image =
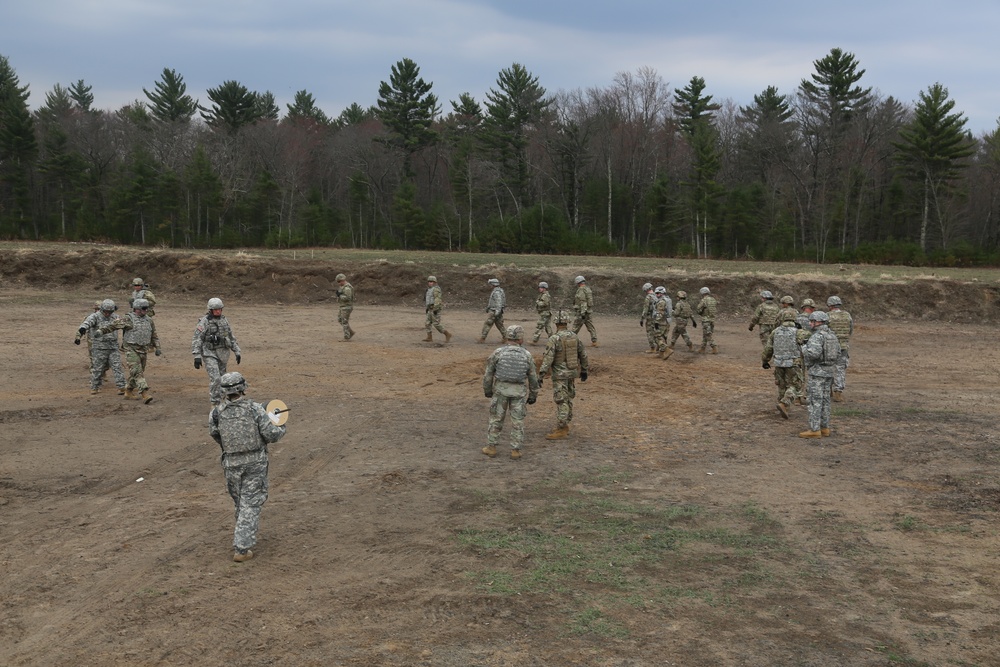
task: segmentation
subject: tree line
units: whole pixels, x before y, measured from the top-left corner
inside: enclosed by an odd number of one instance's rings
[[[34,112],[9,60],[0,55],[0,238],[90,240],[177,247],[334,246],[532,253],[570,253],[920,264],[995,264],[1000,262],[1000,128],[974,137],[943,84],[933,83],[910,105],[863,86],[864,70],[854,55],[834,47],[790,93],[769,85],[746,106],[714,100],[701,76],[674,90],[651,68],[617,74],[609,86],[551,93],[519,62],[503,69],[481,102],[465,92],[445,110],[413,60],[399,60],[379,86],[377,104],[366,108],[355,103],[333,118],[318,108],[313,94],[301,89],[282,114],[272,95],[229,80],[208,91],[206,104],[192,98],[180,73],[166,68],[141,98],[114,111],[93,109],[93,89],[82,80],[67,86],[56,84]]]

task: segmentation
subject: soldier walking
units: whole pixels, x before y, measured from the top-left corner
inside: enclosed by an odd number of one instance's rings
[[[670,333],[670,328],[672,320],[672,301],[668,298],[665,286],[657,286],[654,291],[656,300],[653,306],[653,313],[652,317],[654,330],[654,341],[656,348],[656,352],[660,358],[666,360],[672,355],[673,349],[669,345],[667,339]]]
[[[487,284],[492,287],[488,302],[486,309],[487,316],[482,328],[481,335],[478,340],[478,343],[485,343],[487,337],[491,329],[495,326],[498,330],[503,338],[506,332],[503,315],[505,307],[505,292],[500,286],[500,281],[496,278],[491,278]]]
[[[669,347],[673,351],[677,339],[682,336],[688,348],[693,353],[693,344],[686,330],[688,321],[691,321],[693,326],[695,326],[692,316],[692,310],[690,305],[687,301],[687,293],[682,290],[677,292],[677,302],[674,306],[672,314],[673,318],[673,331]]]
[[[556,317],[556,333],[548,339],[539,371],[539,387],[543,378],[551,372],[553,388],[553,399],[556,404],[557,425],[554,430],[545,436],[548,440],[565,438],[569,433],[569,426],[573,416],[573,400],[575,396],[575,380],[578,376],[581,382],[587,382],[589,362],[584,344],[575,333],[568,330],[568,314],[560,310]]]
[[[808,373],[808,412],[809,430],[798,433],[800,438],[819,438],[830,435],[831,393],[837,362],[840,352],[840,346],[836,336],[828,327],[829,319],[828,314],[819,310],[810,314],[810,323],[813,333],[802,348],[803,359]]]
[[[235,562],[245,562],[254,557],[251,548],[256,545],[261,510],[268,497],[268,444],[278,442],[286,434],[286,427],[273,422],[263,406],[246,397],[247,384],[241,373],[233,372],[221,376],[221,388],[226,399],[211,411],[209,422],[209,434],[222,448],[221,462],[225,476],[227,489],[235,505],[235,525],[233,543]]]
[[[776,325],[780,308],[773,300],[773,294],[767,290],[760,292],[761,302],[757,307],[747,329],[752,332],[755,326],[759,326],[759,335],[762,346],[766,343],[767,337]]]
[[[574,333],[578,334],[585,325],[590,335],[592,347],[598,347],[598,341],[596,328],[592,321],[593,305],[593,294],[591,289],[587,284],[584,276],[576,276],[574,281],[577,287],[574,297],[574,304],[573,308],[576,313],[576,319],[574,325]]]
[[[149,303],[146,315],[151,318],[155,316],[156,297],[146,284],[142,278],[136,276],[131,283],[133,291],[129,299],[130,308],[134,308],[134,301],[138,299],[144,299]]]
[[[102,333],[101,328],[119,319],[115,312],[117,308],[113,300],[106,299],[98,303],[99,309],[87,317],[80,326],[74,341],[76,345],[80,345],[82,336],[86,335],[91,345],[91,396],[100,392],[106,369],[111,368],[119,396],[125,394],[126,379],[121,364],[117,332]]]
[[[336,292],[338,303],[338,322],[342,327],[344,336],[342,341],[349,341],[355,333],[350,326],[349,321],[353,309],[354,299],[354,293],[353,286],[348,282],[345,274],[339,273],[335,278],[338,285]]]
[[[238,366],[241,361],[241,350],[230,325],[223,313],[224,304],[220,298],[212,298],[208,301],[206,314],[200,318],[195,327],[192,339],[192,351],[195,369],[199,369],[204,365],[210,381],[209,388],[212,405],[221,403],[223,394],[220,383],[221,377],[227,373],[227,365],[232,351]]]
[[[718,303],[706,285],[699,290],[702,297],[696,309],[696,311],[701,318],[702,328],[702,341],[699,352],[703,354],[706,352],[706,347],[710,347],[712,355],[718,353],[717,346],[714,340],[714,327]]]
[[[432,275],[427,278],[427,289],[425,293],[425,311],[426,313],[425,324],[426,335],[422,342],[432,342],[432,327],[436,329],[440,333],[445,334],[445,343],[449,342],[452,336],[443,326],[441,320],[441,312],[443,305],[442,291],[438,284],[435,276]]]
[[[762,369],[771,369],[773,360],[775,384],[778,388],[777,408],[783,418],[788,420],[788,409],[801,395],[801,378],[799,361],[802,353],[797,340],[798,330],[795,323],[795,313],[785,310],[782,314],[780,325],[773,330],[769,336],[762,353]]]
[[[483,380],[484,397],[491,399],[489,423],[487,434],[487,446],[482,448],[482,453],[491,458],[496,455],[496,448],[506,415],[511,415],[511,459],[520,459],[524,435],[524,422],[527,406],[535,403],[540,385],[534,361],[530,352],[522,347],[523,330],[520,326],[512,325],[506,329],[506,344],[496,349],[487,360]]]
[[[654,320],[654,316],[655,306],[658,299],[652,284],[648,282],[641,287],[644,293],[644,300],[640,320],[640,327],[645,329],[649,346],[647,353],[657,353],[656,334]]]
[[[539,295],[536,299],[535,304],[538,319],[531,344],[537,344],[543,329],[548,338],[553,335],[552,323],[551,300],[551,295],[549,294],[547,282],[542,281],[538,285],[538,289]]]
[[[130,400],[138,398],[134,393],[138,391],[144,403],[149,404],[153,399],[149,391],[149,387],[144,375],[148,352],[151,347],[155,350],[155,356],[160,356],[162,352],[155,325],[152,319],[147,316],[149,302],[142,298],[136,298],[132,304],[133,308],[132,312],[101,326],[100,333],[105,334],[118,330],[123,330],[123,345],[128,372],[128,376],[125,387],[124,398]]]
[[[837,336],[841,349],[836,365],[836,371],[832,391],[832,397],[834,401],[839,402],[843,400],[843,393],[846,387],[846,372],[849,365],[849,353],[850,339],[853,333],[853,319],[849,312],[842,308],[842,299],[838,296],[830,296],[827,301],[830,330]]]

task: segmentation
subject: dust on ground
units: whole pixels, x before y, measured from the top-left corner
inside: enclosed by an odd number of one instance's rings
[[[149,405],[88,393],[85,354],[71,339],[95,297],[123,300],[135,267],[95,270],[87,253],[79,266],[68,255],[44,268],[46,284],[12,278],[4,261],[0,407],[0,665],[686,665],[991,665],[999,647],[996,519],[1000,506],[995,384],[998,354],[989,324],[858,317],[845,402],[834,404],[833,435],[816,443],[795,437],[806,424],[802,407],[786,422],[777,414],[771,373],[760,368],[758,339],[723,298],[719,356],[679,351],[666,363],[651,357],[635,317],[596,307],[601,346],[591,349],[591,378],[579,385],[571,437],[547,442],[555,417],[548,384],[529,411],[523,460],[482,456],[488,406],[479,388],[484,358],[499,341],[476,345],[487,288],[471,268],[440,277],[443,285],[469,283],[443,314],[456,339],[423,344],[422,281],[430,266],[372,266],[373,277],[350,275],[361,296],[352,319],[358,337],[342,344],[329,296],[334,267],[305,287],[302,267],[283,267],[286,284],[255,267],[216,266],[157,276],[157,325],[166,353],[150,360],[147,375],[156,399]],[[208,381],[191,363],[190,335],[209,295],[226,297],[228,316],[244,350],[241,366],[256,401],[279,397],[291,407],[288,435],[271,450],[271,489],[253,562],[231,562],[232,514],[214,443],[207,435]],[[534,327],[529,305],[537,275],[508,276],[509,322]],[[226,289],[206,293],[208,275],[226,275]],[[398,279],[414,286],[386,288],[388,303],[372,288]],[[796,290],[791,293],[823,298],[825,285]],[[868,296],[871,312],[898,307]],[[719,285],[715,291],[742,295],[749,287]],[[632,280],[616,300],[635,299]],[[923,286],[919,298],[937,302]]]

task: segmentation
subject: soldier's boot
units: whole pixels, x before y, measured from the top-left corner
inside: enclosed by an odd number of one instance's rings
[[[687,343],[687,346],[689,350],[689,352],[694,352],[692,343]]]
[[[651,347],[644,353],[650,354],[659,353],[658,349],[654,346],[655,347]]]
[[[481,449],[482,453],[491,458],[496,457],[496,449],[494,445],[489,445]]]
[[[569,433],[569,428],[568,424],[566,425],[557,425],[556,428],[544,437],[548,440],[552,440],[561,439],[567,437]]]
[[[822,436],[821,431],[817,430],[818,431],[807,430],[799,433],[799,438],[821,438]]]
[[[126,391],[124,387],[118,387],[117,391],[118,395],[125,395]]]
[[[777,408],[781,414],[782,417],[787,420],[789,417],[788,412],[786,406],[781,402],[777,402]]]
[[[152,402],[153,398],[147,389],[145,389],[140,392],[142,400],[144,404],[148,404]]]
[[[92,388],[90,391],[90,395],[97,395],[99,392],[99,388]]]
[[[447,343],[451,341],[452,335],[449,331],[445,330],[444,332],[445,338],[445,343]]]
[[[432,333],[428,331],[424,339],[422,339],[422,342],[432,342]]]
[[[478,344],[482,344],[485,343],[486,339],[486,338],[482,336],[478,338],[477,342]]]
[[[699,351],[700,354],[705,354],[706,352],[706,344],[705,346],[704,344],[700,346]]]
[[[673,350],[675,346],[675,342],[672,342],[668,345],[669,349]]]
[[[713,345],[711,347],[711,354],[718,354],[718,350],[717,346]]]
[[[350,340],[355,335],[355,331],[353,329],[349,328],[348,337],[347,335],[347,340]]]
[[[244,551],[237,550],[234,552],[233,559],[234,562],[243,562],[248,561],[253,558],[253,551],[248,549]]]
[[[126,388],[124,391],[123,396],[124,400],[135,400],[138,398],[135,394],[133,390]]]
[[[831,435],[831,431],[829,427],[825,427],[827,428],[821,428],[820,430],[821,436],[826,437],[830,436]]]
[[[672,347],[669,347],[662,351],[661,356],[660,354],[661,359],[666,360],[670,358],[674,351]]]
[[[842,397],[842,391],[839,391],[836,390],[832,391],[832,397],[833,401],[838,402],[842,402],[843,398]]]
[[[591,347],[599,347],[598,341],[595,340],[591,342]]]
[[[516,460],[521,458],[521,453],[519,449],[512,449],[510,454],[511,458],[512,459]]]

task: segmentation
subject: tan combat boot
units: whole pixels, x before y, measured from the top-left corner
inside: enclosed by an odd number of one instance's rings
[[[99,388],[92,388],[90,391],[90,395],[97,395],[99,392]]]
[[[489,445],[481,449],[482,453],[491,458],[496,457],[496,449],[493,445]]]
[[[118,395],[125,395],[126,391],[124,387],[119,387],[117,390]]]
[[[838,402],[842,402],[843,398],[842,397],[842,393],[843,392],[834,390],[833,392],[832,390],[832,397],[833,401]]]
[[[689,350],[689,352],[694,352],[692,343],[687,343],[687,346]]]
[[[249,560],[253,558],[253,554],[252,550],[247,549],[245,552],[235,551],[233,557],[233,562],[244,562]]]
[[[568,425],[559,425],[550,433],[546,434],[545,438],[548,440],[552,440],[561,439],[567,437],[569,433],[569,429]]]
[[[706,352],[706,347],[705,345],[701,345],[699,349],[699,353],[701,354],[705,354]]]
[[[137,397],[132,389],[125,388],[123,398],[125,400],[137,400]]]
[[[432,342],[432,333],[428,331],[424,339],[422,339],[422,342]]]
[[[148,404],[152,402],[153,398],[151,394],[150,394],[148,390],[143,390],[140,392],[142,400],[144,404]]]
[[[789,417],[788,412],[786,406],[781,402],[777,402],[777,408],[781,414],[783,418],[787,420]]]
[[[597,341],[595,340],[596,341],[592,341],[591,346],[592,347],[599,347],[599,345]]]
[[[445,338],[445,343],[447,343],[451,341],[452,335],[449,331],[445,330],[444,332]]]
[[[717,346],[712,346],[711,349],[711,354],[718,354],[718,350]]]
[[[672,347],[669,347],[661,352],[660,357],[661,359],[666,360],[670,358],[674,351]]]
[[[478,344],[484,344],[486,340],[485,337],[479,337],[477,341]]]
[[[825,428],[821,428],[820,430],[821,436],[826,437],[830,436],[831,435],[831,431],[829,427]]]
[[[799,438],[822,438],[821,431],[815,431],[807,430],[799,433]]]
[[[519,449],[512,449],[510,454],[511,458],[512,459],[516,460],[521,458],[521,453]]]

